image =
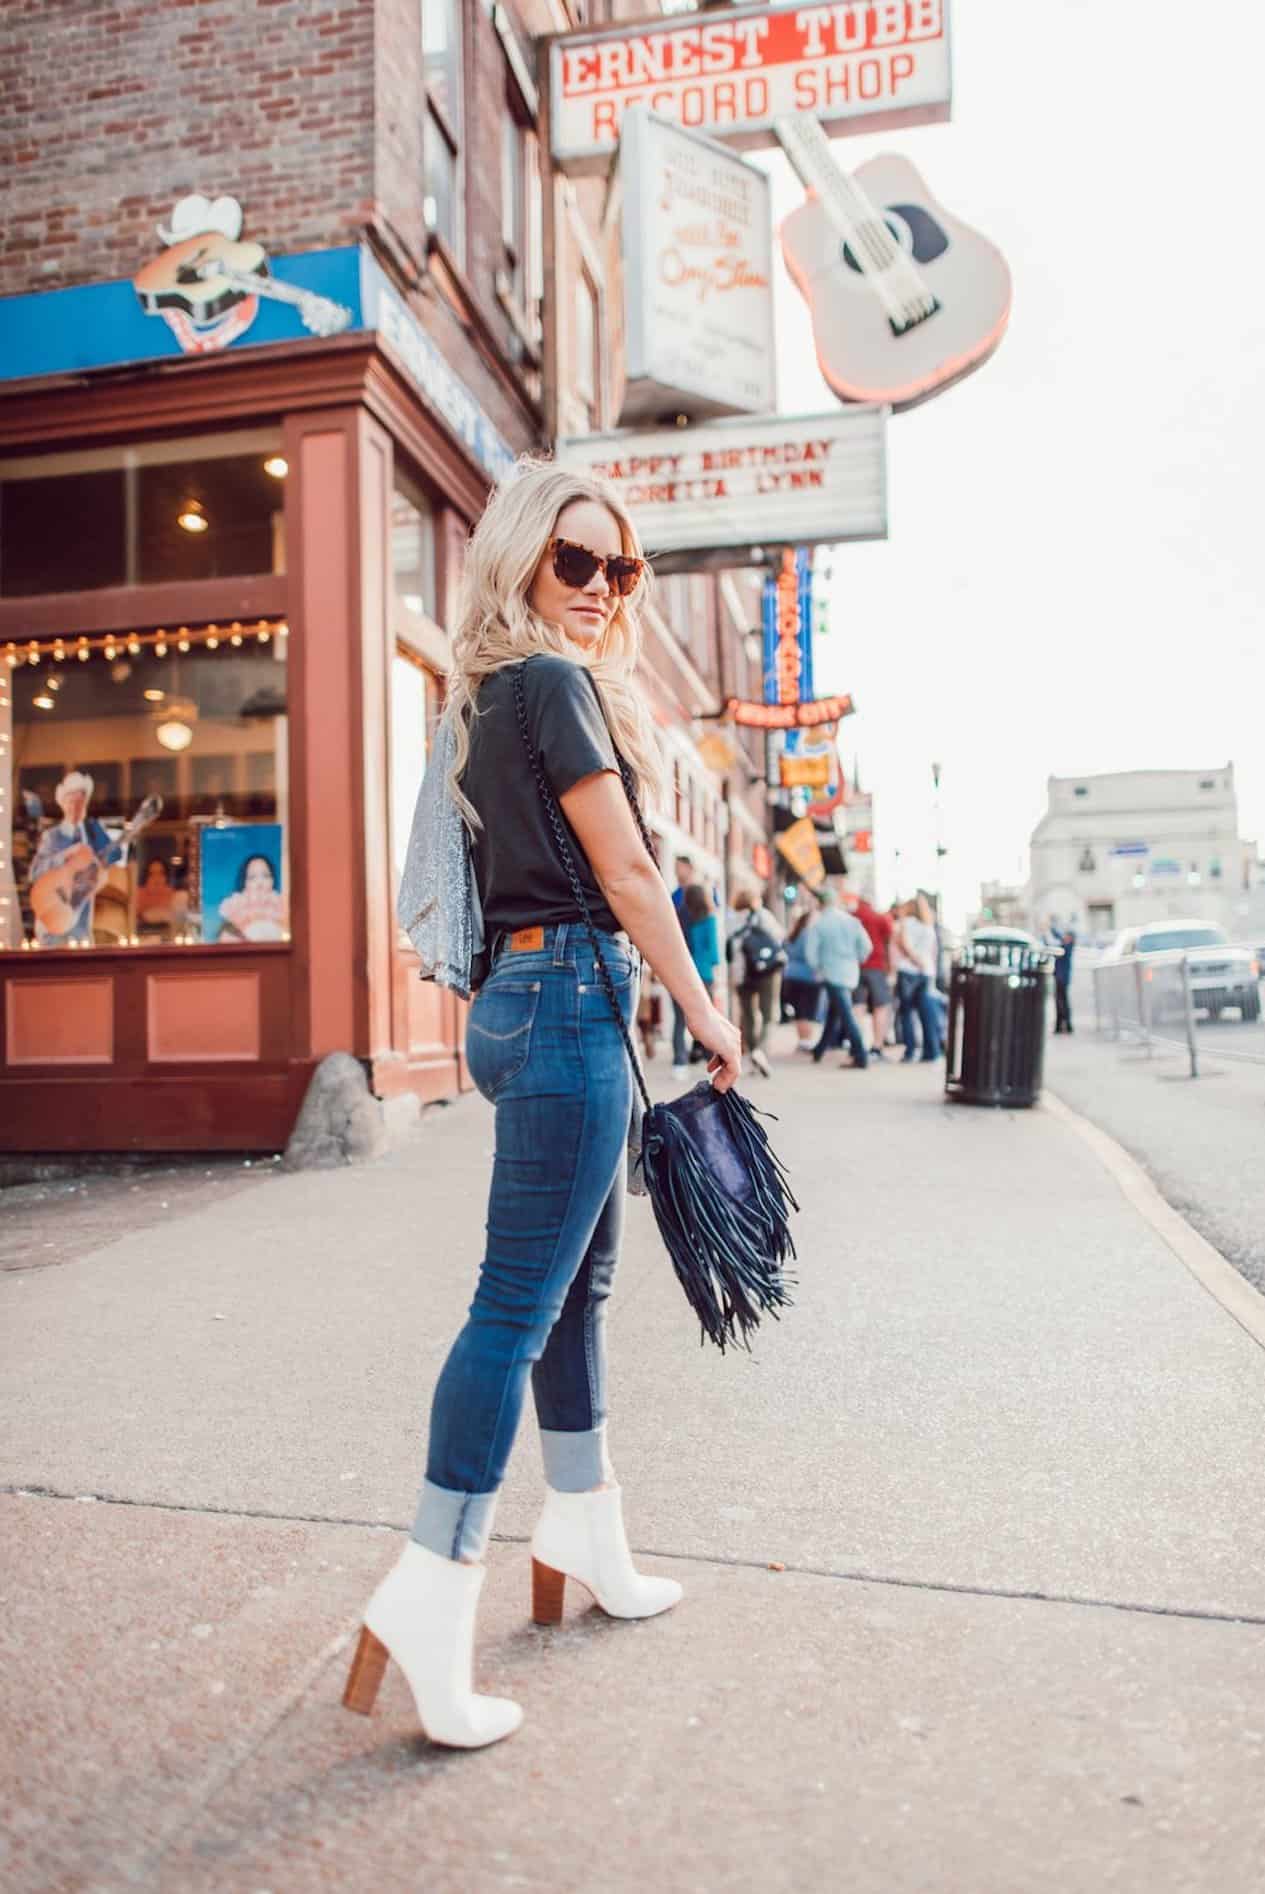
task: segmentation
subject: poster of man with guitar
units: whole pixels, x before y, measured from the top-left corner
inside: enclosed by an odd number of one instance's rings
[[[336,335],[352,321],[352,311],[326,297],[272,277],[265,249],[257,242],[240,240],[244,214],[238,201],[225,195],[212,201],[197,193],[181,198],[174,207],[169,226],[158,228],[165,250],[142,267],[132,282],[144,311],[164,318],[186,355],[221,351],[250,329],[258,313],[261,298],[293,305],[304,327],[318,336]]]
[[[92,943],[93,898],[110,865],[125,862],[130,843],[161,811],[161,798],[149,797],[117,838],[112,838],[101,822],[87,814],[95,783],[90,775],[73,769],[59,782],[54,793],[63,818],[43,830],[30,870],[30,899],[35,918],[35,938],[44,946],[63,946],[75,942]]]

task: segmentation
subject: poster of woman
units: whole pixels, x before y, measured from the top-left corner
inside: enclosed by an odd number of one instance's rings
[[[256,823],[208,827],[202,831],[200,880],[203,941],[243,942],[272,941],[289,938],[288,898],[282,887],[282,829],[280,824]]]

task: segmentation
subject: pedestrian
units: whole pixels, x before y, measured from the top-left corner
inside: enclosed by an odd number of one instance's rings
[[[644,1058],[647,1063],[653,1062],[657,1054],[658,1036],[662,1022],[662,998],[657,983],[647,969],[643,972],[637,1015],[637,1022]]]
[[[858,983],[860,967],[873,948],[870,937],[856,916],[838,908],[836,890],[827,883],[817,892],[822,911],[806,935],[806,955],[824,987],[827,998],[826,1022],[811,1055],[818,1064],[827,1052],[846,1040],[851,1050],[853,1068],[866,1069],[869,1058],[850,999]]]
[[[684,936],[687,926],[684,902],[686,889],[695,881],[693,858],[685,853],[676,855],[674,866],[676,884],[671,900]],[[673,1058],[672,1077],[679,1080],[688,1076],[687,1023],[683,1009],[673,1001],[673,1027],[672,1042]]]
[[[743,1046],[753,1068],[765,1078],[772,1076],[766,1048],[769,1029],[777,1018],[779,986],[788,957],[779,925],[757,896],[745,889],[738,892],[733,900],[739,923],[726,945],[728,958],[734,968],[739,1003]]]
[[[818,1035],[817,1020],[822,988],[818,975],[807,956],[806,934],[814,919],[810,909],[801,909],[794,919],[786,941],[787,961],[782,973],[781,998],[784,1016],[788,1008],[796,1027],[796,1053],[810,1054]]]
[[[892,1015],[892,992],[890,983],[893,924],[889,916],[880,912],[845,885],[842,898],[844,906],[861,924],[871,941],[871,951],[861,965],[856,1000],[868,1009],[870,1021],[870,1056],[883,1062]]]
[[[714,1001],[717,976],[720,964],[720,938],[716,907],[707,889],[700,883],[694,882],[685,888],[683,902],[686,927],[686,939],[693,962],[709,998]],[[710,1054],[705,1046],[695,1040],[689,1051],[689,1064],[695,1064],[706,1060]]]
[[[630,1064],[597,966],[599,956],[627,1022],[631,1020],[642,953],[711,1055],[713,1083],[726,1090],[740,1074],[739,1034],[707,998],[658,868],[642,844],[621,774],[642,794],[658,775],[653,729],[635,678],[645,571],[632,521],[606,485],[546,464],[530,464],[497,487],[466,551],[443,740],[455,760],[445,779],[469,829],[490,965],[468,1015],[466,1049],[472,1079],[497,1112],[486,1249],[468,1318],[448,1354],[434,1391],[424,1485],[409,1542],[369,1601],[344,1703],[367,1712],[389,1656],[405,1671],[425,1733],[435,1742],[474,1749],[509,1735],[522,1721],[517,1704],[472,1693],[473,1626],[496,1503],[530,1382],[548,1486],[532,1541],[533,1617],[557,1622],[567,1576],[583,1583],[610,1617],[645,1618],[674,1606],[682,1587],[633,1569],[608,1449],[604,1314],[619,1250],[633,1086]],[[597,950],[582,920],[524,741],[524,727],[565,818],[579,882],[597,926]]]
[[[943,1055],[939,1013],[931,987],[937,971],[937,937],[929,903],[922,893],[903,905],[893,937],[893,953],[897,976],[897,998],[900,1032],[904,1045],[904,1062],[914,1062],[918,1056],[914,1022],[917,1017],[921,1031],[923,1062],[934,1062]]]
[[[1073,1030],[1070,1003],[1070,986],[1073,968],[1073,958],[1077,937],[1073,928],[1062,929],[1051,919],[1049,934],[1050,943],[1060,950],[1054,964],[1053,977],[1056,1017],[1055,1034],[1071,1034]]]

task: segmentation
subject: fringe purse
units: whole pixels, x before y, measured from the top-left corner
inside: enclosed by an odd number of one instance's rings
[[[795,1254],[788,1213],[798,1210],[786,1169],[771,1148],[756,1109],[733,1089],[720,1093],[706,1080],[673,1102],[653,1104],[605,962],[556,799],[530,736],[520,665],[511,679],[520,731],[559,856],[592,945],[599,978],[625,1045],[642,1106],[639,1166],[655,1218],[682,1289],[701,1326],[700,1344],[709,1338],[721,1350],[738,1343],[750,1351],[750,1337],[764,1315],[792,1305],[783,1264]],[[616,752],[621,778],[643,842],[654,859],[654,850],[626,763]],[[638,1145],[635,1125],[631,1145]]]

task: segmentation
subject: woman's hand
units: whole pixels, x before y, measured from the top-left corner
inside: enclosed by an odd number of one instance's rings
[[[709,1003],[696,1015],[687,1015],[686,1024],[691,1036],[710,1052],[708,1071],[717,1090],[723,1092],[731,1088],[741,1075],[741,1038],[738,1029]]]

